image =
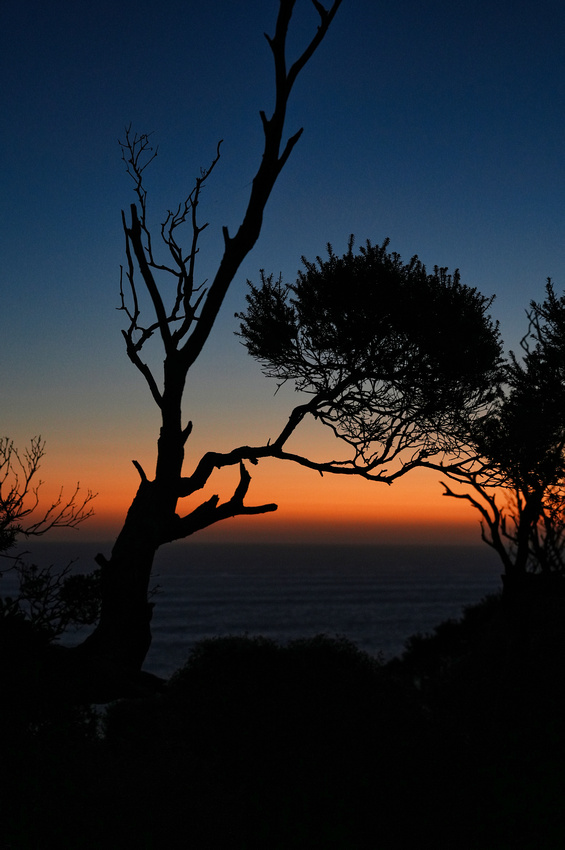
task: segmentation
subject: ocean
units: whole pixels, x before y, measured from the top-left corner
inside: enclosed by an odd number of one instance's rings
[[[345,636],[365,651],[389,658],[401,652],[408,636],[429,632],[442,620],[459,617],[463,608],[500,589],[500,568],[495,554],[486,546],[381,545],[209,544],[190,541],[166,546],[157,556],[152,585],[154,592],[153,642],[144,668],[165,678],[184,664],[195,641],[221,635],[261,635],[282,642],[318,634]],[[48,544],[43,542],[32,550],[33,561],[63,565],[78,555],[77,570],[91,569],[93,556],[98,550],[109,554],[109,544]],[[6,595],[11,588],[8,575],[0,579],[0,594]],[[78,642],[81,633],[65,635],[64,643]]]

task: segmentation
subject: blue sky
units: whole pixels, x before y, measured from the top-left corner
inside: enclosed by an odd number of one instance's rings
[[[211,223],[201,245],[201,279],[211,276],[221,243],[221,225],[237,226],[261,152],[260,108],[269,112],[274,98],[270,56],[263,32],[273,30],[278,2],[269,0],[150,3],[146,0],[81,3],[5,2],[1,15],[1,187],[0,430],[22,443],[38,432],[47,439],[46,480],[71,486],[78,480],[100,492],[97,509],[102,514],[119,490],[126,502],[136,485],[133,456],[151,468],[158,421],[151,398],[123,351],[118,283],[123,253],[120,213],[134,199],[117,144],[127,123],[140,132],[153,132],[160,152],[148,175],[150,214],[156,223],[191,190],[194,178],[213,156],[219,139],[224,139],[222,158],[203,197],[202,216]],[[273,193],[259,243],[238,274],[210,344],[189,382],[186,413],[195,423],[191,458],[208,448],[226,448],[274,434],[293,400],[291,393],[277,396],[233,335],[236,310],[243,308],[246,278],[257,280],[260,267],[294,278],[302,255],[313,258],[331,242],[337,252],[345,249],[350,232],[360,241],[391,239],[391,248],[407,258],[417,253],[426,264],[460,268],[463,281],[497,297],[493,310],[509,346],[515,348],[525,327],[524,310],[531,298],[542,298],[545,279],[551,275],[559,291],[565,287],[564,204],[565,10],[561,2],[473,2],[344,0],[327,38],[297,84],[289,114],[288,133],[304,125],[304,133]],[[286,494],[280,512],[311,485],[302,472],[270,470],[261,487]],[[377,526],[389,494],[365,487],[342,496],[332,482],[324,499],[371,504]],[[309,1],[298,0],[290,47],[298,48],[317,21]]]

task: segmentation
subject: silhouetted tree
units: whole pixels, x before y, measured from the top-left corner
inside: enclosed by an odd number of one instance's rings
[[[543,303],[532,301],[527,315],[529,320],[528,332],[521,342],[523,357],[519,360],[512,352],[504,370],[504,389],[486,417],[474,424],[469,438],[481,460],[448,472],[449,479],[471,486],[464,492],[456,492],[448,483],[444,484],[446,495],[469,501],[482,515],[482,539],[497,552],[501,559],[507,579],[524,575],[527,571],[562,572],[565,566],[565,295],[558,299],[549,280]]]
[[[21,749],[38,743],[35,735],[59,728],[71,733],[72,728],[95,729],[95,715],[75,704],[80,700],[62,698],[70,672],[58,663],[57,654],[63,650],[53,641],[68,628],[92,624],[98,616],[100,600],[98,570],[86,575],[72,572],[72,562],[65,566],[52,565],[40,567],[28,561],[29,553],[22,551],[18,544],[44,535],[56,528],[75,528],[91,516],[94,494],[89,490],[82,496],[79,484],[68,499],[61,490],[53,503],[42,504],[38,474],[46,445],[40,437],[34,437],[21,453],[9,438],[0,438],[0,721],[3,755],[0,784],[8,777],[10,783],[14,781],[14,765],[25,758]],[[6,573],[12,578],[11,587],[5,592]]]
[[[126,265],[122,275],[121,306],[129,320],[124,332],[127,354],[144,377],[162,416],[154,478],[150,478],[135,460],[141,483],[109,558],[96,556],[101,569],[102,608],[99,623],[91,636],[77,650],[81,662],[122,671],[125,679],[136,679],[150,644],[151,607],[147,595],[154,555],[162,544],[186,537],[227,517],[273,511],[275,504],[251,506],[244,504],[251,477],[242,462],[250,454],[244,450],[226,455],[209,452],[188,477],[183,472],[184,450],[192,426],[183,419],[182,403],[186,377],[206,343],[228,289],[240,265],[259,237],[265,208],[274,184],[302,133],[302,129],[283,141],[288,100],[296,79],[322,41],[342,1],[333,0],[328,10],[317,0],[312,1],[320,22],[314,35],[295,61],[287,64],[287,35],[296,0],[280,0],[274,36],[266,36],[274,59],[275,77],[275,104],[272,116],[260,113],[264,134],[264,147],[241,224],[233,235],[223,228],[223,252],[210,285],[203,283],[195,273],[199,239],[206,225],[200,224],[197,215],[202,189],[220,158],[220,144],[210,167],[202,171],[188,197],[164,219],[160,233],[167,258],[157,257],[147,220],[147,197],[142,174],[154,155],[148,135],[137,135],[128,130],[121,150],[134,184],[138,203],[131,205],[129,217],[122,215],[126,246]],[[185,514],[178,512],[179,501],[201,490],[217,467],[238,464],[241,478],[232,496],[222,503],[217,495]],[[163,380],[158,379],[144,354],[144,346],[153,335],[159,338],[163,348]],[[180,245],[179,232],[186,223],[192,233],[187,250]],[[165,276],[173,285],[173,295],[168,303],[159,282]],[[153,316],[146,320],[142,312],[142,289],[149,298]],[[120,695],[119,677],[113,674],[109,695]]]
[[[280,383],[293,382],[296,389],[310,396],[310,400],[294,409],[284,430],[274,442],[255,455],[286,458],[322,472],[360,475],[369,480],[391,483],[416,467],[450,460],[457,463],[462,450],[461,437],[493,398],[499,366],[500,346],[498,328],[487,313],[492,300],[460,282],[459,274],[436,267],[431,275],[416,256],[404,264],[398,254],[387,252],[388,240],[378,247],[368,243],[355,255],[351,236],[347,253],[339,258],[328,244],[328,259],[310,262],[303,258],[305,269],[293,285],[262,273],[260,286],[251,285],[246,313],[241,314],[241,336],[250,354],[262,364],[264,374]],[[311,416],[328,427],[349,451],[345,459],[320,462],[285,451],[284,444],[305,416]]]
[[[76,527],[93,514],[91,503],[95,495],[89,490],[84,498],[79,497],[80,487],[78,483],[70,498],[63,500],[63,490],[61,489],[57,498],[47,509],[39,510],[39,491],[42,483],[38,478],[38,472],[45,453],[45,443],[39,435],[31,439],[30,444],[22,453],[15,448],[13,441],[6,437],[0,437],[0,553],[5,553],[13,547],[18,536],[27,538],[41,536],[52,529],[63,527]]]
[[[25,621],[51,641],[71,625],[93,624],[99,611],[98,570],[86,575],[72,574],[72,564],[59,568],[54,566],[40,567],[27,561],[26,554],[15,549],[19,538],[27,540],[42,536],[55,528],[76,528],[93,514],[91,504],[95,496],[90,490],[81,498],[79,483],[69,498],[65,500],[61,489],[56,500],[46,509],[41,509],[39,492],[42,482],[37,478],[46,443],[39,437],[34,437],[22,454],[8,437],[0,438],[0,556],[8,566],[0,573],[13,572],[17,579],[17,591],[9,596],[0,596],[0,617],[3,621],[4,636],[11,623]]]

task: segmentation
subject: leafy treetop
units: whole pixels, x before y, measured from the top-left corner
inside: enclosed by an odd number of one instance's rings
[[[264,374],[282,383],[293,381],[297,390],[314,395],[311,412],[357,450],[357,460],[370,465],[392,460],[405,448],[413,451],[407,466],[439,452],[459,452],[463,423],[478,415],[495,396],[499,378],[501,348],[498,327],[488,313],[492,299],[461,283],[459,273],[435,266],[431,275],[416,255],[406,264],[399,255],[388,251],[389,240],[378,246],[367,242],[355,255],[351,236],[346,254],[339,258],[328,244],[326,259],[306,260],[293,285],[261,272],[260,286],[250,285],[246,312],[239,315],[241,337],[250,354],[262,364]]]

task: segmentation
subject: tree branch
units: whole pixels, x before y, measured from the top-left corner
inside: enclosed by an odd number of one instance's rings
[[[276,511],[277,505],[272,503],[255,506],[245,506],[243,500],[247,494],[251,478],[243,463],[239,462],[240,480],[231,498],[225,503],[219,504],[219,496],[215,495],[197,507],[189,514],[183,517],[176,516],[167,536],[166,542],[185,538],[219,521],[236,516],[247,515],[256,515]]]
[[[83,498],[78,498],[81,489],[78,483],[70,498],[64,501],[62,487],[57,498],[38,518],[32,519],[39,505],[39,490],[43,482],[39,481],[33,486],[45,451],[45,442],[38,436],[33,438],[22,457],[8,438],[0,438],[0,551],[10,548],[18,535],[26,537],[41,536],[53,528],[75,528],[94,514],[91,505],[96,495],[89,490]]]
[[[241,263],[257,241],[262,225],[264,209],[279,174],[301,134],[301,129],[289,139],[281,157],[280,150],[290,91],[299,73],[322,41],[342,1],[335,0],[321,22],[316,34],[287,74],[285,57],[287,33],[296,0],[281,0],[274,37],[268,39],[274,58],[276,95],[274,112],[270,119],[261,114],[265,140],[261,163],[252,182],[252,188],[246,211],[241,224],[234,237],[230,237],[226,228],[224,228],[224,253],[202,309],[198,323],[183,349],[183,360],[186,369],[190,368],[199,355],[209,335],[228,288]]]

